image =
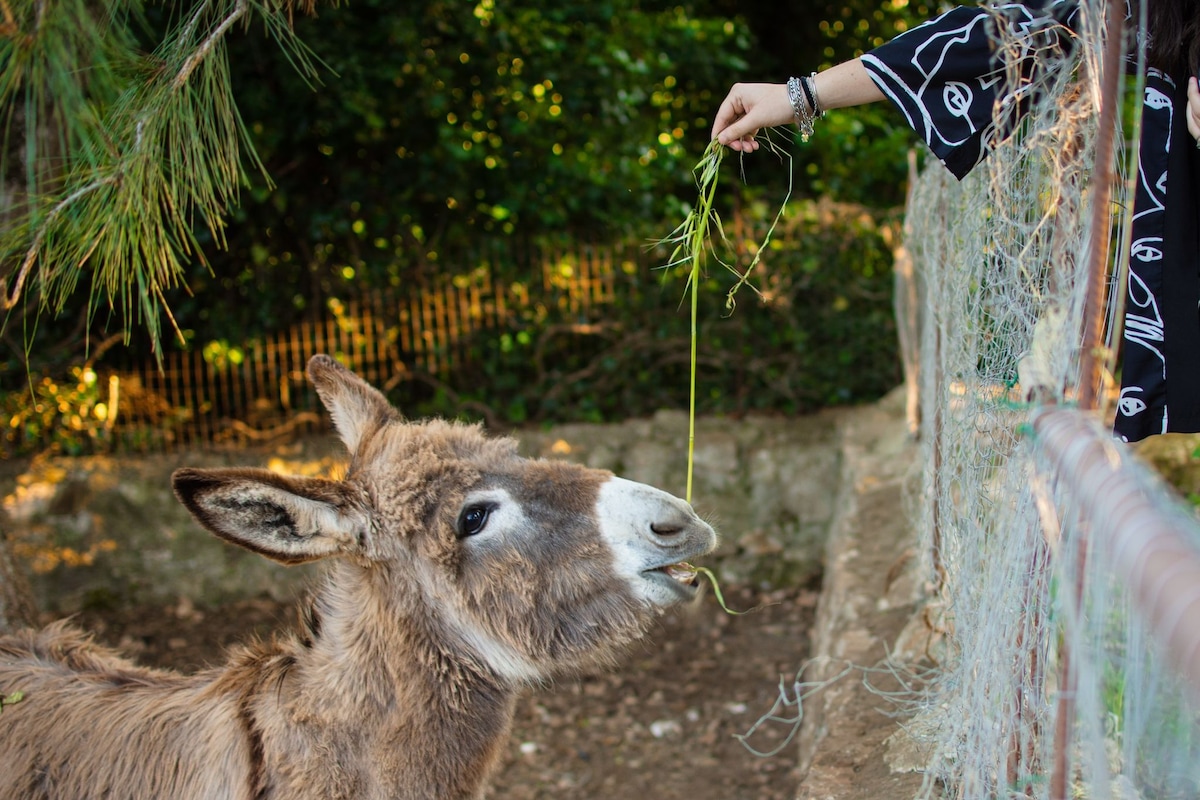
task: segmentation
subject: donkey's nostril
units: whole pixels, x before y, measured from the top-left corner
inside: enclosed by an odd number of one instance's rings
[[[676,536],[684,531],[684,525],[677,523],[651,523],[650,528],[653,533],[659,536],[666,537]]]

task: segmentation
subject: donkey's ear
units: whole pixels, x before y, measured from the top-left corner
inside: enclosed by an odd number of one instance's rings
[[[320,398],[332,416],[335,428],[351,454],[355,453],[366,435],[389,421],[398,419],[400,415],[388,402],[383,394],[329,356],[320,354],[312,357],[308,364],[307,373]]]
[[[336,554],[360,551],[369,526],[366,514],[359,511],[341,483],[317,478],[289,478],[265,470],[228,468],[224,469],[179,469],[172,476],[174,491],[179,499],[205,528],[224,539],[284,564],[296,564]]]

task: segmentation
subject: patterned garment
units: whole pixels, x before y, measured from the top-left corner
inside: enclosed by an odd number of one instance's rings
[[[1152,69],[1147,72],[1134,213],[1122,366],[1122,386],[1114,427],[1115,435],[1128,442],[1159,433],[1200,431],[1200,225],[1196,193],[1200,183],[1200,156],[1184,122],[1187,75],[1171,76]],[[957,7],[861,57],[876,84],[905,116],[909,124],[954,176],[962,178],[988,155],[989,143],[1002,139],[1030,102],[1018,92],[1001,98],[1000,113],[993,114],[1007,59],[1017,58],[1026,75],[1049,53],[1069,49],[1078,6],[1069,0],[1044,3],[1002,3],[992,7]],[[1015,49],[1002,53],[993,52],[995,24],[1009,25]]]

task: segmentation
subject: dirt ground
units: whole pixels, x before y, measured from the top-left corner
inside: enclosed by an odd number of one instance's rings
[[[737,738],[770,710],[778,696],[781,677],[789,685],[806,657],[818,592],[810,589],[782,590],[766,594],[728,585],[724,590],[727,603],[734,609],[760,608],[752,613],[734,617],[722,611],[710,591],[696,607],[666,615],[654,635],[631,653],[624,665],[614,673],[562,680],[521,697],[508,750],[488,797],[497,800],[652,797],[656,800],[794,800],[797,791],[796,746],[789,742],[773,757],[756,756]],[[294,622],[294,607],[265,599],[204,611],[190,606],[83,614],[76,622],[142,663],[188,670],[219,661],[225,647],[251,635],[265,636]],[[749,742],[762,753],[783,745],[793,726],[774,721],[762,727]]]

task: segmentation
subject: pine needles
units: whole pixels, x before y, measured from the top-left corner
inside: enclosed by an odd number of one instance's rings
[[[316,80],[313,56],[291,33],[292,5],[262,0],[212,0],[198,4],[171,29],[152,55],[141,55],[134,33],[143,31],[139,2],[66,0],[56,3],[12,2],[14,34],[0,39],[0,97],[5,107],[3,153],[14,152],[9,143],[20,140],[26,198],[0,236],[0,312],[9,312],[33,290],[38,307],[57,313],[82,281],[89,283],[91,314],[106,308],[123,316],[126,336],[135,321],[145,327],[157,349],[161,337],[165,290],[181,283],[187,265],[202,256],[197,236],[203,230],[221,247],[225,217],[247,180],[246,165],[266,177],[233,100],[226,46],[228,33],[258,18],[306,80]]]

